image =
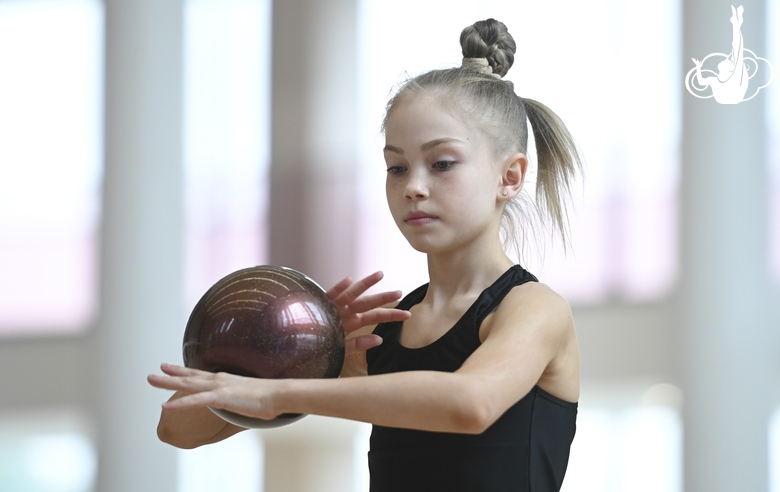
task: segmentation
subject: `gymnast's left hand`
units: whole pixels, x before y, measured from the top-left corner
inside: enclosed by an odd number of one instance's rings
[[[275,412],[272,397],[274,387],[280,384],[279,380],[252,378],[223,373],[214,373],[163,363],[160,368],[165,375],[152,374],[148,376],[148,382],[154,387],[183,392],[184,396],[163,403],[163,410],[172,411],[208,407],[227,410],[247,416],[263,419],[274,419],[280,412]]]
[[[338,310],[344,332],[348,335],[362,328],[385,322],[402,321],[410,317],[410,312],[393,308],[386,306],[399,300],[403,294],[399,291],[391,291],[362,296],[368,289],[379,282],[383,277],[383,273],[378,271],[356,282],[349,277],[345,278],[327,291],[327,295],[334,303]],[[362,334],[347,339],[345,345],[345,354],[349,355],[356,352],[361,352],[381,344],[381,336],[370,334]]]

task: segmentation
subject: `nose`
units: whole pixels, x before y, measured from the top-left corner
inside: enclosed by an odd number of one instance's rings
[[[404,195],[407,200],[418,200],[427,198],[429,195],[428,187],[424,177],[420,172],[410,172],[409,177],[404,190]]]

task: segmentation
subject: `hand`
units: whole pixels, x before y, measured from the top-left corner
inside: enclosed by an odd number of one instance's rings
[[[398,291],[386,292],[360,297],[364,292],[377,283],[383,278],[383,272],[376,272],[353,284],[351,277],[345,278],[327,291],[327,296],[336,304],[344,330],[348,334],[362,327],[373,325],[384,322],[403,321],[411,316],[410,312],[397,309],[380,307],[401,299],[402,293]],[[381,343],[381,337],[374,335],[363,335],[346,340],[346,355],[360,351],[364,351]]]
[[[162,364],[161,369],[166,375],[148,375],[148,382],[154,387],[182,392],[184,396],[163,403],[163,411],[172,411],[208,407],[229,410],[246,416],[264,419],[272,419],[280,413],[275,411],[273,407],[272,389],[279,384],[279,380],[274,380],[244,377],[225,373],[214,373],[168,364]]]
[[[699,68],[702,66],[702,62],[694,58],[692,58],[692,59],[698,69]]]

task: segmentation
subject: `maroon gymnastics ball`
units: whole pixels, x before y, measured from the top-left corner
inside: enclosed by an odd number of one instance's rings
[[[195,306],[186,327],[183,343],[184,366],[212,372],[225,372],[249,377],[275,379],[282,378],[336,378],[340,374],[344,359],[344,334],[337,308],[319,285],[305,275],[290,268],[266,265],[239,270],[221,279],[209,289]],[[302,414],[283,414],[271,420],[251,418],[228,411],[211,408],[213,412],[228,422],[244,427],[261,428],[279,427],[304,418]]]

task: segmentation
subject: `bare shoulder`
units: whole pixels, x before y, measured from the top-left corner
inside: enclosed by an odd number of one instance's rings
[[[545,284],[537,282],[528,282],[514,288],[507,294],[491,317],[488,327],[492,330],[510,329],[514,327],[522,327],[526,329],[540,328],[549,336],[563,335],[574,329],[571,309],[567,301],[550,287]]]
[[[515,287],[507,294],[506,299],[515,300],[518,302],[537,302],[542,301],[554,308],[563,309],[570,312],[569,304],[563,297],[546,284],[534,281],[522,284]]]

